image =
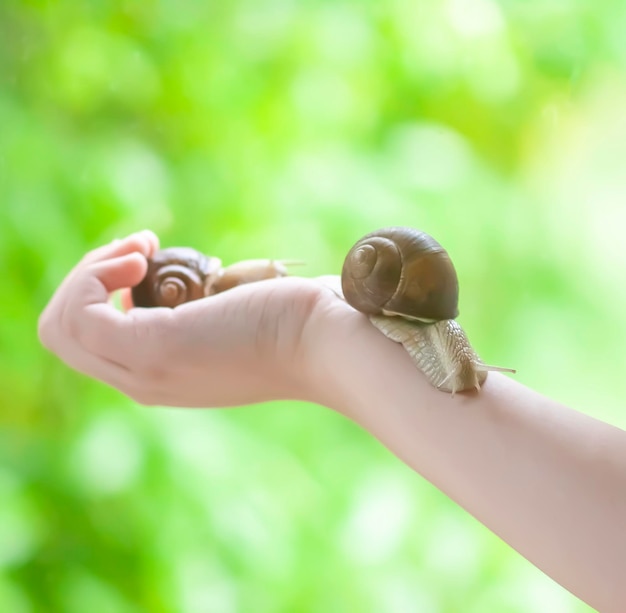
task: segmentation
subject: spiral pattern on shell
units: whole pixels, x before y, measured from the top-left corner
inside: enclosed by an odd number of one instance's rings
[[[185,247],[174,247],[158,251],[149,261],[146,275],[140,284],[133,288],[132,292],[133,304],[138,307],[174,307],[184,303],[202,298],[210,294],[213,277],[221,270],[221,261],[217,258],[211,258],[193,249]]]
[[[424,321],[436,321],[458,317],[458,279],[453,265],[445,249],[429,235],[416,229],[401,227],[391,227],[372,232],[361,239],[351,248],[344,262],[342,273],[342,289],[347,302],[356,309],[367,314],[399,315]]]

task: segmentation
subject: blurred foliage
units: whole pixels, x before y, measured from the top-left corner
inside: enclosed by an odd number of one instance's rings
[[[625,341],[626,189],[626,5],[620,0],[472,0],[286,0],[210,2],[1,0],[0,7],[0,258],[3,268],[0,332],[0,610],[9,612],[362,613],[582,613],[589,610],[510,549],[350,423],[317,407],[282,404],[209,412],[138,408],[115,392],[70,371],[40,348],[36,336],[36,318],[60,280],[87,249],[146,226],[156,230],[164,245],[186,244],[221,256],[225,262],[264,256],[305,259],[307,276],[338,272],[347,249],[360,235],[382,225],[412,225],[430,232],[448,248],[458,268],[461,284],[461,320],[485,361],[518,367],[517,380],[588,413],[626,428],[622,388]]]

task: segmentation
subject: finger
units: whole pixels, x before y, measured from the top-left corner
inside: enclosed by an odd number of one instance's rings
[[[95,278],[101,284],[105,291],[107,300],[109,294],[119,289],[131,287],[139,283],[145,276],[147,269],[147,260],[141,253],[135,252],[130,253],[96,263],[90,266],[86,271],[89,276],[86,278]],[[105,300],[97,300],[101,302]]]
[[[54,352],[72,368],[89,376],[99,379],[116,388],[126,392],[133,383],[130,371],[122,364],[122,360],[108,359],[81,342],[81,337],[89,327],[89,315],[87,308],[95,303],[103,303],[111,313],[121,314],[109,302],[109,294],[117,289],[134,285],[143,279],[147,266],[146,257],[150,257],[158,246],[158,238],[149,231],[132,235],[93,251],[84,258],[65,279],[40,317],[38,332],[43,345]],[[109,334],[114,338],[128,332],[128,322],[110,317],[105,326],[99,329],[95,337]]]
[[[146,259],[137,252],[100,262],[90,265],[77,276],[69,291],[61,328],[85,351],[128,369],[133,369],[151,361],[160,352],[166,350],[168,324],[172,309],[150,309],[148,314],[141,317],[121,312],[108,301],[111,292],[134,286],[144,277],[147,265]]]
[[[99,379],[112,386],[123,391],[130,389],[132,382],[131,375],[128,369],[121,365],[94,354],[84,348],[72,334],[67,333],[63,324],[63,311],[60,315],[58,310],[45,310],[40,318],[38,331],[40,340],[43,346],[55,354],[63,361],[75,370],[92,377]]]
[[[141,253],[146,257],[151,257],[159,247],[159,239],[151,230],[144,230],[132,234],[122,239],[117,239],[106,245],[97,248],[86,254],[79,263],[79,267],[83,267],[97,262],[135,252]]]
[[[76,324],[80,323],[81,311],[86,305],[101,302],[109,302],[109,293],[123,287],[128,287],[140,282],[145,274],[147,263],[143,255],[136,252],[115,258],[96,263],[82,270],[78,269],[65,279],[40,316],[39,331],[40,340],[44,335],[47,339],[72,334]]]
[[[109,297],[111,293],[122,288],[129,287],[139,283],[145,274],[147,267],[147,262],[141,254],[135,252],[126,255],[96,263],[85,269],[76,273],[71,279],[67,280],[67,287],[63,290],[64,303],[61,308],[65,312],[67,317],[80,322],[81,312],[86,306],[97,303],[109,303]]]
[[[75,325],[75,337],[81,348],[93,356],[127,369],[139,380],[145,374],[159,372],[158,378],[162,376],[172,358],[180,349],[181,334],[177,333],[173,309],[165,308],[141,309],[133,309],[128,313],[121,313],[109,304],[91,304],[85,308],[79,323]]]
[[[52,301],[56,302],[64,296],[68,287],[72,285],[76,276],[86,269],[89,266],[113,258],[133,253],[140,253],[147,258],[153,255],[159,244],[158,239],[155,234],[148,230],[132,234],[123,239],[117,239],[108,244],[94,250],[85,255],[77,265],[73,268],[60,285],[55,294]]]
[[[99,380],[120,391],[127,394],[131,391],[136,383],[130,370],[122,365],[115,363],[90,352],[76,343],[72,343],[65,346],[63,351],[59,353],[59,357],[71,368],[89,377]]]
[[[57,317],[59,321],[58,325],[48,326],[53,330],[58,329],[59,343],[63,347],[65,337],[95,355],[105,357],[115,363],[125,365],[123,358],[124,352],[128,350],[128,338],[132,340],[133,335],[128,317],[116,309],[109,301],[109,295],[116,290],[132,286],[139,282],[145,274],[147,263],[142,254],[135,252],[115,258],[98,262],[89,266],[76,275],[67,288],[65,295],[65,302]],[[108,346],[108,356],[103,356],[102,345]]]

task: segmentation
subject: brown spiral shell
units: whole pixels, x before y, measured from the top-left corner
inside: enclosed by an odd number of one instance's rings
[[[429,235],[416,229],[403,227],[382,228],[365,236],[352,247],[345,260],[342,271],[342,288],[346,301],[357,310],[370,315],[398,315],[424,321],[434,321],[457,318],[458,314],[458,279],[453,265],[446,250]]]
[[[143,281],[132,289],[132,296],[134,307],[168,307],[172,308],[186,302],[199,299],[211,294],[211,285],[214,277],[221,269],[221,261],[217,258],[209,257],[191,248],[185,247],[173,247],[157,251],[148,262],[148,269]]]

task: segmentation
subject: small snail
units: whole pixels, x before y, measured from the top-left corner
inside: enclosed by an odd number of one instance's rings
[[[248,260],[239,262],[223,269],[220,258],[207,256],[193,249],[186,247],[172,247],[157,251],[148,262],[148,269],[143,281],[132,289],[133,304],[138,307],[175,307],[181,304],[219,293],[241,284],[267,279],[287,276],[286,262],[273,260]]]
[[[486,379],[488,371],[516,372],[513,370],[484,364],[471,346],[464,331],[455,319],[458,315],[458,279],[449,255],[441,245],[426,233],[411,228],[391,227],[372,232],[359,240],[350,250],[343,265],[341,283],[345,300],[356,309],[368,315],[371,322],[390,339],[402,344],[418,367],[436,388],[452,393],[474,388],[478,391]]]

